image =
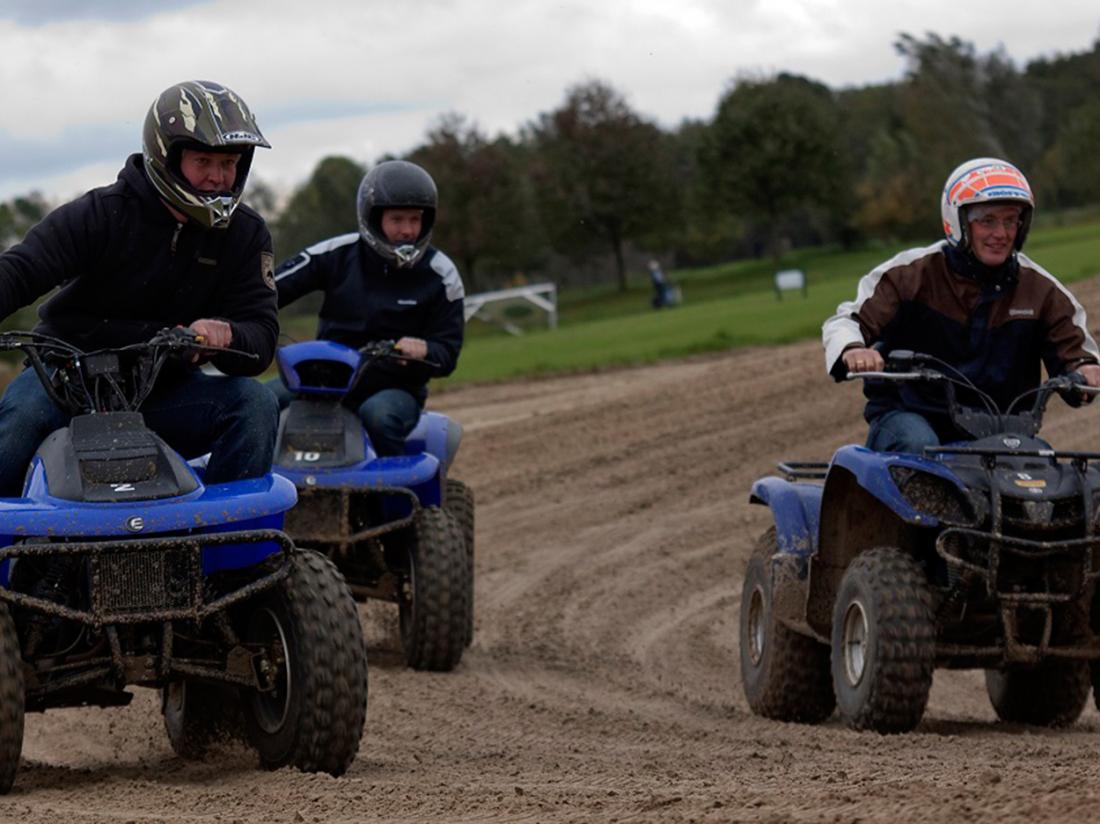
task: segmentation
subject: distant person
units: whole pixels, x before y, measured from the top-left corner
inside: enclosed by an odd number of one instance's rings
[[[87,351],[144,342],[163,327],[186,326],[203,337],[206,346],[237,349],[258,356],[255,360],[228,353],[212,358],[222,376],[205,375],[194,363],[163,370],[151,394],[140,408],[147,425],[187,459],[211,453],[205,476],[207,484],[261,476],[270,470],[277,427],[277,409],[268,392],[250,377],[263,372],[273,359],[278,333],[271,237],[262,217],[240,202],[256,146],[269,147],[246,103],[231,90],[212,82],[194,81],[171,85],[154,101],[144,121],[141,154],[130,155],[114,184],[93,190],[51,212],[16,245],[0,254],[0,319],[60,285],[60,290],[41,307],[35,331],[55,336]],[[29,462],[46,435],[69,424],[69,416],[50,399],[33,369],[26,369],[7,388],[0,405],[0,496],[19,496]]]
[[[321,241],[280,264],[275,277],[280,308],[315,290],[324,292],[316,337],[358,348],[371,341],[395,340],[404,362],[382,361],[367,371],[344,402],[358,412],[378,456],[403,454],[405,437],[415,428],[427,396],[429,378],[450,375],[456,367],[464,336],[464,287],[455,265],[444,253],[429,245],[437,212],[437,189],[430,175],[417,164],[393,159],[376,165],[361,181],[357,198],[358,231]],[[278,379],[268,383],[285,409],[292,397]]]
[[[1100,386],[1100,351],[1088,330],[1084,309],[1062,283],[1021,252],[1034,218],[1034,200],[1027,180],[1015,166],[1002,160],[981,157],[962,164],[948,176],[940,201],[946,241],[902,252],[865,275],[859,283],[855,300],[840,304],[836,314],[822,325],[827,370],[838,382],[847,374],[883,370],[885,352],[911,350],[935,356],[958,370],[1004,409],[1016,396],[1039,385],[1042,364],[1052,377],[1077,370],[1091,386]],[[864,415],[870,426],[866,445],[874,450],[919,453],[926,447],[968,438],[950,424],[943,388],[869,380],[863,382],[867,402]],[[968,406],[968,392],[961,388],[959,401]]]
[[[674,305],[674,293],[673,288],[656,259],[651,259],[648,263],[649,275],[654,291],[651,301],[652,308],[658,309]]]

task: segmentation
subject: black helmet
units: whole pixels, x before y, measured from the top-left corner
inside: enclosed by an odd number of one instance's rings
[[[228,225],[241,197],[256,146],[271,148],[257,127],[254,116],[241,98],[226,87],[208,81],[188,81],[171,86],[159,95],[147,114],[143,130],[143,156],[146,173],[161,196],[173,207],[208,228],[223,228]],[[229,192],[200,192],[190,185],[180,170],[180,159],[184,148],[206,151],[241,153],[234,184]]]
[[[411,267],[423,256],[429,243],[437,209],[437,190],[432,178],[422,167],[407,161],[393,160],[379,163],[365,175],[358,189],[357,211],[360,234],[367,244],[386,259],[394,261],[400,267]],[[386,238],[381,225],[383,211],[388,208],[422,209],[422,221],[420,234],[415,243],[395,246]]]

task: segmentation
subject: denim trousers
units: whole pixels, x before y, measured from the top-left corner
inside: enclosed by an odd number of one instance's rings
[[[394,456],[404,454],[406,438],[418,423],[421,411],[419,404],[412,394],[402,389],[388,388],[376,392],[359,404],[356,411],[378,456]],[[280,379],[273,379],[264,384],[275,394],[280,409],[285,409],[294,397]]]
[[[900,452],[920,454],[926,446],[940,446],[940,439],[927,419],[918,413],[901,410],[891,410],[880,415],[871,421],[866,444],[867,448],[882,452]]]
[[[140,408],[147,426],[187,460],[212,453],[203,478],[207,485],[263,476],[271,470],[279,413],[271,395],[260,383],[250,378],[207,375],[197,370],[159,383]],[[27,369],[12,381],[0,402],[0,496],[13,497],[20,495],[28,465],[45,436],[69,423],[70,415],[51,400],[33,369]]]

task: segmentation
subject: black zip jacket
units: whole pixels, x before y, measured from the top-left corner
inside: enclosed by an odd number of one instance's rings
[[[206,318],[228,321],[232,330],[232,348],[258,355],[258,361],[232,355],[216,356],[212,362],[224,374],[257,376],[271,363],[278,335],[278,318],[272,273],[273,263],[271,236],[262,218],[247,206],[239,205],[228,229],[207,231],[190,222],[181,225],[167,209],[144,174],[141,154],[131,155],[114,184],[91,191],[51,212],[18,244],[0,254],[0,317],[5,317],[59,285],[61,290],[40,307],[37,331],[56,336],[84,349],[117,347],[147,340],[158,330]]]
[[[349,400],[352,404],[384,388],[400,388],[412,393],[423,406],[430,377],[450,375],[456,367],[464,335],[464,287],[454,263],[444,254],[431,246],[413,268],[394,267],[367,245],[356,232],[323,240],[280,264],[275,275],[280,308],[315,290],[324,291],[316,338],[331,340],[356,348],[373,341],[415,337],[427,341],[427,359],[439,366],[408,360],[404,366],[391,361],[380,362],[367,372]]]

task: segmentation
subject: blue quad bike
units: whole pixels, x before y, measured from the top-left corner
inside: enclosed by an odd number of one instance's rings
[[[785,477],[766,477],[753,483],[750,501],[770,507],[775,523],[759,540],[746,568],[740,611],[740,662],[744,692],[753,713],[778,720],[818,724],[836,709],[849,728],[887,733],[911,731],[923,717],[936,667],[984,669],[988,696],[998,717],[1007,722],[1054,726],[1071,724],[1078,718],[1098,677],[1100,613],[1094,603],[1095,580],[1100,574],[1100,453],[1057,451],[1037,436],[1048,399],[1056,391],[1070,398],[1092,392],[1076,373],[1050,379],[1001,410],[954,369],[932,357],[898,351],[888,358],[886,371],[848,377],[917,382],[911,388],[945,393],[951,419],[974,440],[925,449],[923,454],[881,453],[851,445],[840,448],[829,463],[789,462],[778,465]],[[959,404],[957,386],[980,398],[980,409]]]
[[[227,733],[241,735],[257,750],[262,766],[343,774],[357,753],[366,713],[367,659],[355,603],[336,568],[318,553],[299,550],[281,529],[284,513],[296,502],[293,485],[276,476],[206,486],[202,458],[188,463],[146,427],[139,408],[166,362],[209,350],[187,329],[164,330],[144,344],[87,352],[42,334],[15,332],[0,335],[0,349],[24,353],[52,400],[75,417],[40,444],[27,473],[22,498],[0,498],[0,793],[11,789],[21,753],[25,712],[67,706],[124,706],[132,700],[129,684],[161,689],[164,722],[172,748],[182,757],[200,757],[215,738]]]
[[[294,398],[281,415],[274,470],[298,487],[298,505],[287,515],[285,528],[298,545],[313,548],[329,557],[345,576],[356,600],[377,599],[397,603],[401,641],[407,665],[417,670],[450,671],[457,665],[473,636],[474,498],[466,483],[446,476],[461,439],[462,427],[441,413],[425,412],[406,440],[405,455],[378,457],[356,412],[343,403],[365,373],[387,359],[401,359],[393,341],[373,342],[358,350],[333,341],[308,341],[283,346],[276,355],[280,376]]]

